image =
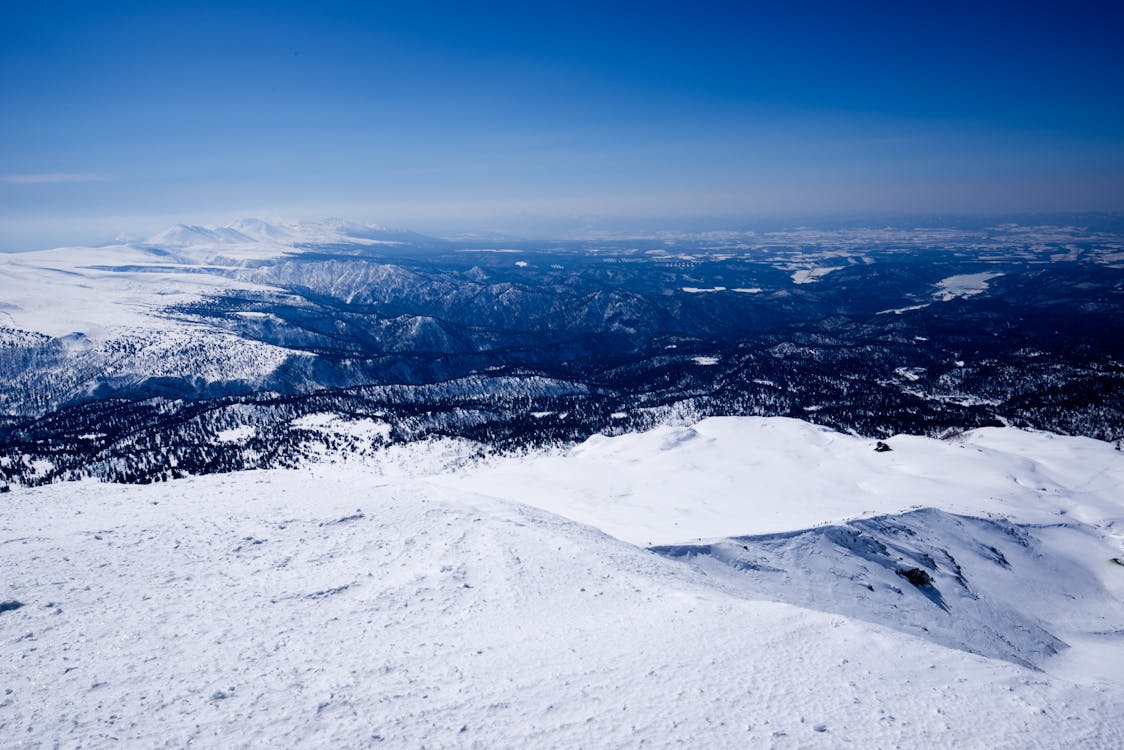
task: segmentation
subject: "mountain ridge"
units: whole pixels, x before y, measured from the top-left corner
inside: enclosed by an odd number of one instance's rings
[[[1117,235],[1074,228],[1001,226],[980,230],[819,230],[598,242],[477,243],[436,240],[404,232],[331,220],[281,225],[247,219],[234,223],[269,240],[186,244],[78,248],[0,256],[0,325],[5,326],[0,371],[10,385],[0,393],[0,451],[21,467],[42,460],[60,468],[58,477],[104,472],[104,457],[127,447],[108,439],[79,444],[46,426],[98,435],[96,402],[109,401],[143,444],[155,413],[162,413],[162,441],[190,471],[282,465],[300,456],[285,427],[289,418],[329,411],[365,417],[384,412],[395,441],[437,433],[464,437],[504,449],[580,440],[596,432],[646,429],[677,413],[704,416],[730,414],[801,417],[877,438],[904,432],[931,435],[1003,423],[1112,440],[1124,438],[1124,241]],[[242,450],[198,429],[200,413],[223,414],[216,432],[251,427],[275,440],[283,452]],[[428,410],[369,398],[362,389],[401,385],[422,392],[434,383],[454,383]],[[529,384],[491,405],[455,385],[467,378]],[[167,474],[149,459],[116,456],[133,467],[112,475],[151,479]],[[569,383],[569,395],[537,394],[535,378]],[[12,481],[34,481],[20,469],[6,475]]]

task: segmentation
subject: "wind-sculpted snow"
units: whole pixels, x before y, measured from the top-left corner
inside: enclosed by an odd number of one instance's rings
[[[1119,682],[1055,677],[1048,658],[1041,672],[953,649],[866,620],[749,598],[735,584],[546,511],[441,487],[383,464],[380,471],[334,466],[313,471],[247,472],[135,487],[85,482],[14,491],[0,505],[0,597],[0,635],[8,657],[0,662],[0,733],[6,747],[126,745],[152,747],[372,746],[405,747],[841,747],[1116,748],[1124,741],[1124,689]],[[990,592],[976,568],[987,564],[1012,577],[1041,570],[1012,554],[1008,567],[983,559],[965,564],[971,585]],[[924,617],[934,602],[903,591],[899,621]],[[403,455],[402,468],[416,467],[421,455]]]
[[[702,544],[653,547],[654,552],[691,563],[742,596],[780,601],[875,622],[945,645],[1028,666],[1041,666],[1065,647],[1069,629],[1085,636],[1115,631],[1124,621],[1124,606],[1074,550],[1100,548],[1102,560],[1108,560],[1114,551],[1095,528],[1075,522],[1038,527],[1015,524],[1001,518],[975,518],[926,509],[781,534],[738,537]],[[1112,637],[1124,649],[1124,632]]]
[[[942,440],[900,435],[880,443],[790,419],[711,418],[690,426],[665,426],[645,433],[593,438],[569,450],[514,458],[498,457],[434,480],[445,488],[527,503],[578,520],[697,568],[732,594],[791,603],[879,623],[941,644],[1038,668],[1067,659],[1085,663],[1124,653],[1124,569],[1112,562],[1124,549],[1124,454],[1105,442],[1008,429],[980,429]],[[1107,658],[1107,662],[1124,670],[1124,658]]]
[[[743,232],[619,241],[462,243],[337,221],[296,224],[241,220],[226,227],[179,227],[143,242],[0,257],[0,597],[0,746],[630,747],[1124,747],[1124,462],[1119,448],[1124,424],[1124,243],[1120,235],[1071,227]]]
[[[1124,454],[1108,442],[1005,428],[983,428],[942,440],[901,434],[882,442],[890,451],[875,451],[877,441],[786,418],[727,417],[706,419],[691,425],[664,425],[645,432],[608,437],[600,434],[568,450],[488,461],[470,471],[445,478],[450,487],[529,503],[599,527],[618,537],[642,546],[680,544],[740,535],[799,531],[827,521],[837,522],[928,506],[960,514],[1008,517],[1019,523],[1043,525],[1072,521],[1114,530],[1124,526],[1121,490],[1124,485]]]

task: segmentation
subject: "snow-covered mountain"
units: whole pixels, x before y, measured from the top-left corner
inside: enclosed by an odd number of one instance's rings
[[[0,349],[17,361],[4,373],[14,380],[0,400],[9,412],[39,414],[102,390],[120,391],[159,381],[183,383],[178,389],[186,395],[212,386],[220,390],[268,389],[277,370],[287,363],[299,365],[307,352],[258,340],[183,311],[206,300],[236,296],[285,296],[286,290],[259,275],[241,271],[305,253],[308,245],[345,247],[398,246],[405,233],[335,220],[319,222],[271,224],[255,219],[242,219],[223,227],[177,225],[140,242],[92,248],[82,247],[0,255]]]
[[[163,231],[148,239],[148,244],[162,246],[189,247],[215,245],[246,245],[256,243],[256,239],[242,232],[234,225],[227,227],[216,227],[192,226],[180,224]]]
[[[0,255],[0,637],[10,656],[0,664],[0,745],[414,746],[1119,747],[1124,743],[1124,467],[1119,449],[1124,415],[1124,238],[1072,228],[755,233],[584,243],[448,242],[350,222],[269,223],[246,218],[221,227],[178,226],[139,243]]]
[[[306,468],[211,475],[140,487],[83,482],[17,489],[3,496],[0,523],[0,632],[9,657],[0,664],[0,733],[9,747],[127,745],[236,747],[317,744],[407,747],[585,746],[1116,748],[1124,741],[1124,460],[1110,443],[1009,429],[982,429],[947,440],[901,436],[877,443],[791,419],[728,418],[616,437],[598,436],[570,449],[465,462],[473,446],[451,440],[412,443],[346,462],[331,454]],[[372,436],[380,426],[326,416],[307,420],[307,428]]]
[[[76,247],[0,255],[0,271],[4,279],[1,318],[12,328],[50,335],[83,334],[108,334],[124,326],[162,329],[171,324],[167,309],[210,295],[270,289],[268,285],[250,285],[233,278],[232,270],[303,253],[305,245],[340,245],[344,246],[397,245],[407,233],[336,220],[317,222],[270,224],[257,219],[240,219],[225,227],[176,225],[143,241],[96,247]]]
[[[91,476],[132,482],[239,468],[294,466],[319,449],[293,421],[323,413],[364,416],[388,424],[390,443],[437,435],[465,437],[504,450],[546,445],[713,415],[797,416],[861,435],[940,434],[987,425],[1009,424],[1111,440],[1124,439],[1124,236],[1065,227],[943,230],[744,233],[587,242],[449,242],[373,225],[334,220],[297,223],[243,219],[224,226],[178,226],[138,243],[0,255],[0,457],[0,481],[27,484]]]

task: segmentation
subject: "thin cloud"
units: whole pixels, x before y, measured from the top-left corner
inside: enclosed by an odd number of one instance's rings
[[[111,176],[94,173],[41,173],[38,174],[7,175],[0,177],[0,181],[12,184],[49,184],[95,182],[111,180]]]

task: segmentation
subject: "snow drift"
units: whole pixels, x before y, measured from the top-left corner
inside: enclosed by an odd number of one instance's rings
[[[398,446],[372,461],[200,477],[144,486],[68,483],[11,491],[0,504],[0,602],[0,636],[8,656],[0,667],[0,736],[9,747],[130,745],[236,747],[279,745],[497,747],[743,746],[758,747],[1120,747],[1124,740],[1121,595],[1119,453],[1094,442],[996,429],[949,442],[896,437],[882,454],[867,442],[788,420],[717,420],[587,443],[567,454],[509,458],[450,472],[435,446]],[[952,457],[959,458],[943,506],[922,493]],[[692,526],[688,506],[703,489],[709,502]],[[631,541],[650,536],[669,541],[651,549]],[[726,532],[699,542],[694,533],[723,527]],[[782,483],[766,466],[790,472]]]

